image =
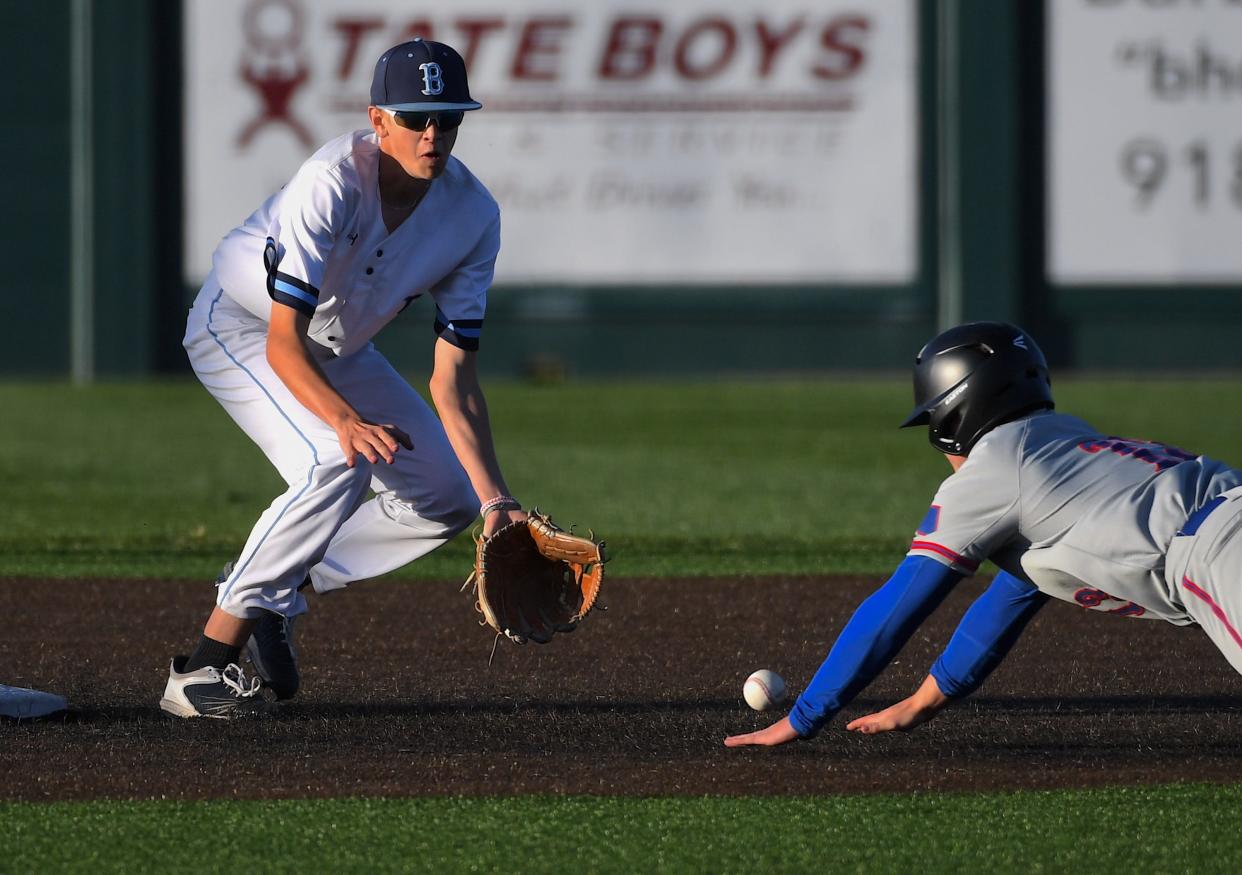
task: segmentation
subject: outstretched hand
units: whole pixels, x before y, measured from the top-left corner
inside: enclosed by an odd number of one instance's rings
[[[787,716],[779,721],[762,730],[754,732],[727,737],[724,741],[726,747],[735,747],[755,745],[760,746],[775,746],[795,740],[799,737]]]
[[[847,724],[846,729],[864,734],[875,734],[891,731],[908,731],[929,720],[932,716],[910,705],[908,700],[904,700],[881,711],[858,718]]]
[[[881,711],[858,718],[847,724],[846,729],[866,734],[875,734],[891,731],[907,731],[929,721],[941,710],[949,704],[949,700],[940,690],[934,679],[929,675],[915,694]]]

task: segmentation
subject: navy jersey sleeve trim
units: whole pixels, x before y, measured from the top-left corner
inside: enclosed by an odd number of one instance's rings
[[[267,273],[267,289],[272,301],[291,307],[306,316],[313,316],[319,300],[319,290],[308,282],[299,278],[277,271],[280,259],[275,239],[268,237],[264,252],[264,263]]]
[[[908,556],[898,567],[888,581],[860,605],[843,630],[808,687],[797,700],[789,716],[792,727],[801,737],[811,737],[862,690],[889,664],[916,629],[964,576],[934,559],[922,556]]]
[[[472,351],[478,350],[483,319],[461,319],[449,320],[438,306],[434,324],[434,331],[437,335],[453,345],[465,350]]]
[[[1002,571],[986,591],[967,610],[947,647],[930,671],[942,693],[951,698],[966,696],[975,691],[1008,653],[1029,621],[1050,598],[1030,584]]]

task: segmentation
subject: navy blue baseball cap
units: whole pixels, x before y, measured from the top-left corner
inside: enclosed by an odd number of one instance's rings
[[[394,47],[384,53],[377,62],[370,93],[371,103],[380,108],[395,111],[416,111],[427,112],[480,109],[482,105],[470,97],[464,60],[454,49],[442,43],[418,38]]]

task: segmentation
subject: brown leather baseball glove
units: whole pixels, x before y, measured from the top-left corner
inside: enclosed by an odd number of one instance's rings
[[[476,534],[476,560],[474,570],[463,589],[473,583],[477,609],[488,626],[519,644],[528,642],[547,643],[557,633],[571,632],[595,604],[603,578],[605,558],[604,542],[566,532],[555,525],[550,518],[533,509],[525,522],[510,523],[486,538]]]

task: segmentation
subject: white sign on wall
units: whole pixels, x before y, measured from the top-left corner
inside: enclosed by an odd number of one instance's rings
[[[485,108],[467,116],[454,153],[490,188],[502,207],[502,246],[497,281],[567,283],[897,283],[909,281],[916,271],[917,209],[916,19],[913,0],[690,0],[636,6],[623,0],[461,0],[452,4],[367,0],[185,0],[186,105],[185,136],[187,280],[201,281],[217,241],[282,184],[320,143],[351,129],[368,127],[365,113],[374,61],[389,46],[417,35],[453,44],[467,59],[472,94]]]
[[[1237,0],[1051,0],[1049,8],[1048,171],[1049,275],[1056,283],[1235,283],[1242,279],[1242,3]]]

